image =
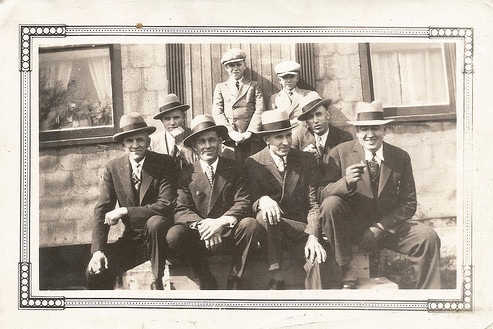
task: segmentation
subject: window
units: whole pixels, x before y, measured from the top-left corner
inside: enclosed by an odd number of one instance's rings
[[[119,118],[123,112],[120,46],[112,45],[101,46],[79,46],[40,48],[39,61],[39,118],[40,146],[51,146],[111,141],[118,125]]]
[[[382,100],[386,117],[395,117],[396,120],[445,119],[455,118],[455,44],[431,43],[372,43],[360,45],[360,57],[362,65],[362,73],[364,100],[369,101],[376,99]]]

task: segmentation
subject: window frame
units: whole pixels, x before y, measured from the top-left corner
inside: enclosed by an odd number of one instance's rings
[[[456,102],[455,97],[456,93],[455,60],[455,53],[454,44],[449,44],[445,43],[445,61],[449,100],[449,105],[404,106],[398,107],[384,107],[384,116],[392,119],[396,122],[401,122],[451,120],[456,120]],[[370,52],[371,43],[358,43],[361,68],[361,79],[363,95],[363,101],[370,102],[375,99],[374,92],[373,79]]]
[[[99,48],[109,48],[112,99],[113,123],[111,126],[64,130],[39,131],[39,145],[40,149],[54,147],[90,144],[114,143],[112,136],[117,133],[120,119],[124,112],[123,99],[122,64],[121,46],[118,44],[100,44],[96,45],[72,45],[60,47],[47,47],[39,48],[39,54],[48,53]]]

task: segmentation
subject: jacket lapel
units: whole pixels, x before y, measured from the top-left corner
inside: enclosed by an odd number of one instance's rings
[[[293,157],[293,152],[289,152],[287,158],[287,167],[285,175],[285,189],[283,194],[291,195],[294,191],[298,182],[303,165],[298,157]]]
[[[156,162],[154,160],[152,153],[148,153],[145,160],[142,168],[141,177],[141,183],[139,191],[139,204],[142,204],[142,201],[150,186],[152,182],[154,176],[157,176],[156,170],[158,170]]]
[[[362,177],[363,179],[363,183],[358,185],[358,189],[360,193],[373,199],[373,194],[371,188],[371,181],[368,168],[367,168],[366,164],[365,155],[364,151],[361,145],[355,140],[353,150],[351,154],[352,164],[360,163],[362,161],[365,165],[365,170]]]
[[[193,164],[194,168],[194,172],[192,174],[192,181],[191,185],[193,184],[196,190],[190,189],[190,192],[197,208],[201,215],[205,217],[209,211],[209,198],[211,194],[211,187],[206,175],[203,171],[199,160],[196,160]]]
[[[121,162],[118,168],[118,173],[120,178],[122,182],[122,185],[126,194],[127,194],[128,198],[133,204],[137,206],[138,202],[136,194],[133,184],[131,180],[131,167],[129,159],[126,155],[125,157],[123,157]]]
[[[251,85],[250,81],[244,78],[236,95],[236,98],[235,103],[244,96],[247,92]],[[236,86],[233,87],[236,89]]]
[[[224,165],[224,161],[221,161],[221,160],[220,156],[219,159],[215,174],[214,175],[214,179],[210,200],[208,207],[208,213],[211,211],[214,205],[218,198],[221,194],[227,182],[226,172]]]
[[[394,158],[392,153],[388,152],[388,147],[385,147],[385,143],[384,142],[383,149],[383,155],[385,160],[383,161],[382,162],[380,170],[380,176],[379,183],[378,196],[380,196],[380,194],[388,180],[392,171],[392,168],[394,168],[396,164],[395,158]]]
[[[259,162],[270,171],[276,180],[278,184],[275,186],[280,190],[284,189],[283,188],[283,183],[284,179],[283,178],[279,172],[274,160],[270,154],[268,146],[267,147],[263,149],[259,155],[260,155],[260,160]]]

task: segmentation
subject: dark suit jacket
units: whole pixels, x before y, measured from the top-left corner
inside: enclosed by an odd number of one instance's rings
[[[287,168],[284,178],[281,176],[267,146],[266,148],[248,158],[245,163],[249,179],[249,187],[253,203],[252,207],[255,213],[259,211],[258,206],[259,198],[265,195],[269,196],[278,203],[283,212],[283,217],[294,220],[307,223],[306,233],[318,236],[321,227],[320,220],[320,211],[317,199],[318,179],[319,181],[318,166],[315,157],[308,153],[295,149],[291,149],[287,157]]]
[[[217,218],[223,216],[234,216],[239,221],[251,213],[250,209],[251,205],[248,193],[245,186],[245,171],[242,165],[228,158],[219,157],[219,161],[216,169],[214,183],[211,187],[206,175],[203,171],[199,160],[198,160],[184,168],[180,174],[177,192],[177,205],[175,211],[175,223],[179,223],[187,225],[205,218]]]
[[[343,142],[350,141],[354,139],[351,133],[329,124],[329,131],[322,157],[322,161],[325,163],[328,163],[330,150],[337,145]],[[300,126],[293,134],[293,142],[292,147],[297,149],[302,150],[311,144],[316,146],[315,136],[312,130],[306,127]]]
[[[260,130],[261,120],[261,115],[264,110],[264,102],[262,92],[257,81],[251,81],[245,77],[242,82],[243,84],[238,91],[234,82],[229,80],[216,85],[213,96],[213,101],[212,114],[216,124],[225,126],[230,130],[234,130],[242,133],[247,131],[256,132]]]
[[[363,214],[368,218],[379,222],[388,230],[392,231],[399,225],[414,215],[417,203],[415,185],[412,170],[410,156],[404,150],[384,142],[383,147],[384,160],[381,165],[378,195],[375,201],[372,192],[369,171],[365,171],[363,179],[357,182],[356,190],[352,193],[348,190],[345,178],[345,171],[348,166],[362,161],[366,163],[364,151],[358,140],[340,144],[330,151],[329,169],[325,174],[322,185],[321,194],[322,200],[329,195],[336,195],[347,199],[354,206],[357,213]]]
[[[123,220],[125,227],[124,236],[134,236],[133,228],[142,229],[148,219],[154,215],[161,215],[172,219],[175,204],[176,194],[171,177],[176,176],[174,163],[169,156],[148,151],[143,167],[142,166],[140,193],[139,195],[135,192],[131,178],[132,169],[128,156],[123,156],[110,161],[106,166],[99,194],[99,198],[94,211],[94,218],[92,236],[92,252],[99,250],[104,251],[108,239],[109,226],[104,224],[105,214],[115,208],[117,201],[120,207],[128,207],[128,217]]]

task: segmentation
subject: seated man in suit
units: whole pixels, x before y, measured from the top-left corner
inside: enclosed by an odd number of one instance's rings
[[[221,63],[229,74],[229,79],[216,85],[213,95],[212,114],[215,121],[218,125],[223,125],[228,129],[228,133],[230,140],[226,140],[225,145],[233,149],[234,155],[234,159],[243,163],[248,156],[255,153],[264,147],[263,141],[253,133],[259,129],[260,125],[260,117],[264,109],[264,101],[262,91],[258,82],[251,80],[244,75],[246,68],[246,55],[244,51],[240,49],[234,48],[227,51],[221,59]]]
[[[252,206],[258,222],[267,230],[267,248],[269,272],[271,278],[268,289],[277,290],[285,289],[284,277],[287,267],[283,261],[281,253],[283,249],[291,251],[294,259],[306,261],[304,268],[307,273],[305,284],[306,289],[321,289],[319,263],[324,262],[326,258],[326,251],[320,243],[321,224],[319,206],[317,201],[318,181],[318,166],[315,158],[310,154],[291,148],[292,140],[291,131],[294,127],[290,123],[287,111],[265,111],[262,116],[262,129],[259,133],[267,144],[263,150],[248,158],[245,163],[248,174],[253,204]]]
[[[151,137],[150,149],[155,152],[169,155],[174,159],[177,164],[177,167],[180,169],[193,161],[193,151],[183,145],[183,141],[191,132],[190,128],[184,127],[185,115],[185,111],[189,110],[189,105],[181,104],[178,98],[175,94],[168,94],[163,99],[163,105],[159,108],[159,112],[155,114],[153,118],[162,122],[164,129],[163,131],[154,133]]]
[[[154,280],[151,285],[152,290],[163,290],[162,278],[169,250],[165,238],[167,231],[173,224],[173,212],[175,205],[175,189],[172,178],[176,175],[174,161],[168,156],[148,151],[150,141],[149,134],[155,131],[156,127],[148,127],[140,113],[132,112],[122,116],[120,123],[120,132],[114,135],[114,139],[122,143],[127,154],[109,162],[106,166],[95,211],[92,234],[91,259],[86,272],[89,289],[113,289],[116,278],[129,269],[150,258]],[[110,226],[115,225],[121,220],[125,227],[123,235],[116,243],[107,244]],[[115,208],[117,201],[119,206]]]
[[[328,164],[329,153],[331,149],[340,143],[353,140],[352,134],[330,124],[331,114],[330,116],[329,107],[332,101],[331,99],[322,99],[317,92],[313,91],[299,101],[302,112],[298,117],[298,121],[306,121],[306,127],[299,127],[293,135],[293,147],[310,153],[314,155],[320,163]]]
[[[357,120],[348,123],[355,125],[357,130],[357,140],[340,144],[331,150],[325,179],[321,189],[322,210],[325,214],[323,228],[335,252],[336,262],[343,268],[342,289],[351,289],[355,287],[358,277],[352,265],[352,244],[359,244],[361,248],[368,250],[376,250],[384,248],[408,255],[413,260],[418,289],[428,288],[439,289],[441,285],[439,266],[440,256],[440,239],[432,228],[412,219],[417,205],[415,185],[409,153],[384,141],[387,123],[393,120],[384,120],[382,105],[378,100],[371,103],[357,103]]]
[[[200,159],[184,168],[180,174],[178,185],[177,205],[175,211],[175,225],[168,231],[167,240],[170,248],[174,251],[185,261],[189,262],[200,282],[200,289],[217,289],[217,283],[211,272],[206,259],[206,250],[215,251],[223,246],[233,252],[232,264],[227,283],[227,289],[243,289],[241,277],[244,271],[248,253],[256,232],[257,224],[254,218],[246,216],[251,212],[249,195],[245,186],[245,172],[241,164],[229,159],[218,156],[222,141],[227,137],[228,129],[221,125],[216,125],[211,116],[207,115],[199,115],[192,120],[192,133],[184,140],[184,144],[192,148]]]
[[[302,89],[298,87],[299,78],[301,67],[299,63],[292,61],[285,61],[275,65],[274,70],[282,87],[281,91],[270,96],[269,102],[267,108],[268,110],[277,109],[286,111],[293,125],[297,125],[297,118],[302,113],[301,108],[299,105],[299,101],[310,92],[310,90]]]

